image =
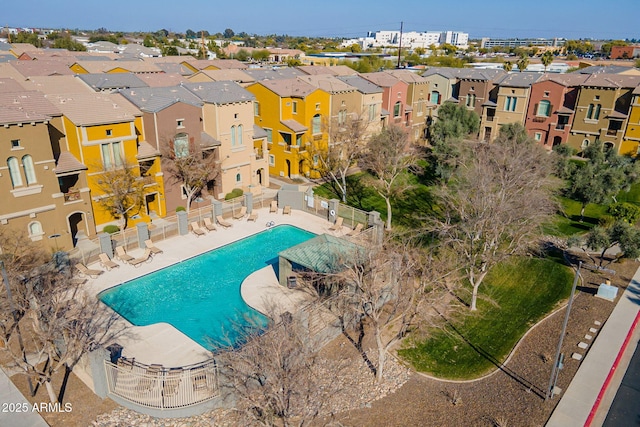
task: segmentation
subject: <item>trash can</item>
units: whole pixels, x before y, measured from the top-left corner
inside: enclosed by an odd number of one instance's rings
[[[288,276],[287,279],[287,287],[290,289],[296,288],[297,284],[297,280],[296,276]]]

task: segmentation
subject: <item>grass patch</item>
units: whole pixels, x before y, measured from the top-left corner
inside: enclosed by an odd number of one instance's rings
[[[491,270],[480,289],[482,299],[478,299],[478,311],[462,313],[443,329],[435,329],[430,337],[423,341],[409,343],[409,346],[399,351],[400,356],[411,363],[417,371],[425,372],[441,378],[454,379],[469,379],[478,377],[493,369],[506,358],[513,347],[528,329],[553,309],[557,303],[569,296],[574,274],[568,267],[548,259],[517,258],[497,266]]]
[[[632,185],[629,191],[625,192],[620,192],[615,198],[620,202],[626,202],[635,204],[640,206],[640,182]]]
[[[567,237],[575,234],[579,234],[588,231],[595,226],[602,215],[606,214],[607,206],[593,203],[587,205],[585,211],[582,223],[580,220],[581,203],[565,197],[559,197],[563,212],[563,214],[556,215],[553,224],[546,227],[545,232],[548,234],[563,237]]]

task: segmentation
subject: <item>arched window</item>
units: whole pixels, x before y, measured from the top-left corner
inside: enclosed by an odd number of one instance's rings
[[[238,173],[236,175],[236,182],[239,183],[242,181],[241,175],[242,174]]]
[[[237,126],[236,131],[236,141],[238,145],[242,145],[243,143],[243,127],[241,124]]]
[[[589,139],[585,139],[582,141],[582,145],[581,145],[583,149],[588,147],[589,143],[590,143]]]
[[[29,154],[22,157],[22,162],[27,184],[28,185],[36,183],[36,178],[34,166],[32,158]]]
[[[399,117],[400,116],[401,108],[401,102],[399,101],[395,103],[394,108],[393,116],[395,117]]]
[[[186,157],[189,153],[189,144],[188,135],[185,133],[180,133],[175,136],[174,141],[174,151],[176,158],[181,158]]]
[[[587,111],[586,118],[588,119],[592,119],[593,116],[594,104],[590,104]]]
[[[312,132],[313,134],[317,134],[321,133],[321,114],[317,114],[313,116],[312,121]]]
[[[41,223],[37,221],[32,221],[34,222],[29,223],[28,228],[29,236],[31,237],[40,236],[44,234],[42,228]]]
[[[18,187],[23,185],[22,179],[19,168],[19,163],[16,157],[9,157],[7,161],[8,166],[13,187]]]
[[[235,125],[233,126],[231,126],[231,146],[235,146],[236,144],[236,129]]]

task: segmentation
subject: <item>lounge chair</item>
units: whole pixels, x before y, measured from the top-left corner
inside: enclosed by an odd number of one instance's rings
[[[191,226],[192,231],[197,237],[205,235],[206,233],[199,225],[197,222],[193,222],[192,221]]]
[[[217,215],[219,216],[216,216],[216,221],[217,219],[218,224],[225,228],[233,227],[232,226],[233,224],[229,222],[227,222],[221,215]]]
[[[343,217],[338,217],[333,225],[328,228],[329,231],[340,231],[342,228],[343,221]]]
[[[204,223],[204,227],[209,231],[216,231],[217,229],[214,224],[209,217],[205,217],[203,221]]]
[[[147,239],[149,240],[145,240],[145,245],[152,253],[154,255],[159,254],[164,252],[159,248],[155,246],[151,239]]]
[[[163,389],[163,396],[167,397],[176,394],[183,375],[183,368],[170,368],[169,372],[166,374]]]
[[[145,249],[145,250],[142,256],[138,258],[133,259],[128,263],[136,267],[140,266],[142,263],[146,262],[150,262],[152,259],[152,254],[150,249]]]
[[[276,202],[275,200],[271,202],[270,207],[270,213],[277,213],[278,210],[277,201]]]
[[[361,232],[363,228],[363,224],[359,223],[358,223],[354,229],[347,233],[346,232],[346,236],[352,237],[355,236]]]
[[[81,276],[90,276],[91,278],[95,278],[104,272],[103,270],[91,269],[87,268],[85,265],[81,263],[77,263],[76,266],[77,270],[79,271]]]
[[[283,211],[283,215],[289,214],[290,216],[291,214],[291,207],[290,205],[286,205],[285,207],[284,205]]]
[[[108,271],[114,268],[120,267],[118,266],[120,265],[116,263],[110,259],[106,253],[101,253],[99,256],[100,261],[100,265],[107,269]]]
[[[135,259],[134,257],[126,253],[125,249],[121,246],[117,246],[115,249],[116,254],[115,256],[121,261],[127,263]]]
[[[141,378],[136,387],[136,391],[141,392],[148,392],[152,390],[160,376],[160,374],[163,368],[162,365],[155,364],[148,366],[144,376]]]
[[[244,206],[242,206],[239,212],[233,215],[233,218],[239,220],[245,217],[247,213],[247,208]]]
[[[207,376],[205,372],[201,372],[193,376],[192,382],[194,391],[205,390],[209,388],[209,384],[207,378]]]
[[[255,210],[248,216],[247,221],[257,221],[258,217],[258,215],[256,211]]]

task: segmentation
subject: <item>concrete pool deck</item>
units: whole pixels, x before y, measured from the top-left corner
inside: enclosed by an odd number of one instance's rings
[[[227,229],[217,225],[217,230],[198,237],[192,233],[154,242],[164,252],[153,257],[152,261],[135,267],[116,260],[120,267],[105,272],[95,279],[89,279],[85,289],[91,295],[96,295],[105,290],[136,278],[265,230],[267,223],[272,221],[277,225],[290,224],[317,234],[325,233],[340,236],[349,230],[346,226],[339,232],[327,231],[331,224],[326,220],[305,212],[293,210],[291,215],[282,215],[282,208],[276,213],[269,213],[269,208],[253,209],[258,215],[257,221],[238,220],[228,219],[234,225]],[[142,327],[133,326],[124,319],[119,319],[122,324],[130,327],[116,340],[123,348],[122,355],[145,364],[161,364],[167,367],[188,365],[202,362],[209,357],[208,351],[166,322]],[[276,275],[272,267],[266,267],[249,275],[242,284],[241,294],[246,303],[253,308],[263,313],[267,312],[269,306],[276,305],[276,312],[295,311],[305,302],[307,296],[304,292],[285,288],[279,285]],[[134,257],[141,256],[144,249],[137,249],[128,252]],[[88,267],[102,270],[98,262]]]

